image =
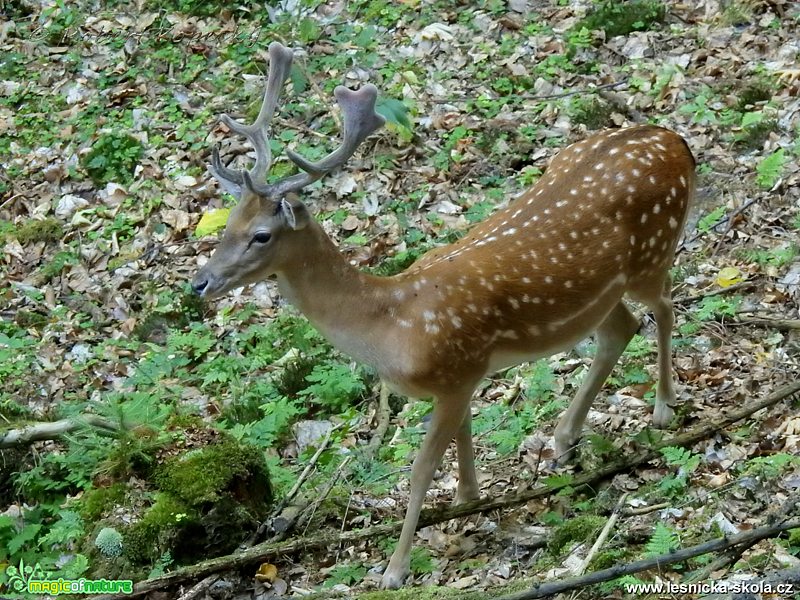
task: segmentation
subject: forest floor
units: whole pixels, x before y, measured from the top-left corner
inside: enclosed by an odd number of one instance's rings
[[[0,328],[0,586],[14,583],[6,568],[37,564],[52,578],[115,574],[138,581],[163,576],[216,554],[212,542],[190,556],[176,523],[186,518],[210,535],[227,520],[188,503],[166,513],[171,522],[134,552],[132,527],[166,504],[167,491],[149,478],[172,454],[229,439],[260,450],[277,503],[299,482],[292,503],[302,516],[284,538],[342,536],[342,541],[268,555],[222,572],[192,597],[225,598],[335,597],[496,598],[534,585],[604,569],[755,529],[791,515],[800,486],[800,418],[796,393],[731,424],[725,416],[800,380],[800,4],[781,0],[702,0],[698,2],[493,0],[475,2],[282,0],[271,6],[175,0],[116,3],[8,0],[0,17]],[[258,284],[204,305],[191,295],[188,281],[213,250],[217,235],[197,235],[222,223],[232,203],[206,171],[213,145],[245,165],[249,148],[217,122],[221,112],[252,120],[258,110],[269,42],[278,40],[294,49],[297,62],[274,126],[274,149],[289,147],[315,159],[333,148],[339,134],[332,87],[374,82],[388,126],[365,142],[352,164],[304,192],[302,198],[351,262],[379,274],[396,273],[429,249],[455,239],[535,182],[559,150],[599,129],[651,122],[681,133],[697,159],[698,192],[673,271],[676,318],[673,355],[680,405],[672,433],[649,429],[657,368],[653,319],[639,306],[643,324],[588,415],[586,435],[573,464],[553,470],[547,445],[557,420],[591,365],[593,343],[489,377],[472,403],[481,496],[496,499],[543,488],[553,492],[425,526],[417,534],[408,591],[373,594],[398,532],[354,539],[345,533],[401,519],[408,501],[408,468],[420,444],[430,403],[391,396],[391,419],[380,446],[365,450],[381,417],[375,374],[333,350],[269,283]],[[699,597],[695,594],[628,594],[624,584],[759,581],[772,572],[800,568],[800,531],[795,531],[555,596],[559,598]],[[428,505],[446,506],[456,495],[455,448],[450,449],[428,495]],[[580,478],[661,442],[661,450],[645,461],[579,486]],[[62,434],[12,442],[10,434],[59,420]],[[148,594],[152,598],[178,598],[202,577],[190,577]],[[665,445],[662,437],[723,423],[693,443]],[[614,522],[600,548],[587,555],[613,514]],[[274,176],[291,172],[284,154],[277,154]],[[11,587],[1,596],[30,597]]]

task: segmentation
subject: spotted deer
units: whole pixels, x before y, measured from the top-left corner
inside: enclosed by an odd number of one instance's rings
[[[455,437],[459,477],[456,502],[474,500],[480,492],[473,459],[470,401],[478,382],[489,373],[565,350],[595,332],[598,352],[581,386],[554,431],[556,453],[566,456],[578,440],[590,405],[640,324],[622,298],[643,302],[653,313],[657,327],[659,372],[653,422],[658,428],[669,425],[676,397],[671,370],[671,332],[674,321],[669,271],[695,185],[695,162],[687,145],[678,134],[652,125],[603,132],[560,151],[535,186],[493,214],[457,242],[430,251],[401,274],[381,278],[355,269],[344,257],[294,193],[344,164],[363,140],[384,124],[375,111],[377,88],[369,84],[354,92],[339,86],[334,92],[343,115],[342,145],[319,162],[311,162],[289,150],[285,151],[300,173],[269,183],[264,180],[272,162],[267,132],[292,61],[292,52],[275,42],[269,47],[270,69],[261,111],[252,125],[242,125],[226,115],[220,117],[230,130],[249,138],[255,150],[256,162],[248,172],[224,167],[215,148],[210,171],[224,188],[238,199],[216,251],[192,280],[195,291],[206,298],[215,298],[236,287],[274,277],[281,295],[297,307],[334,346],[357,360],[373,366],[385,383],[402,394],[436,399],[430,426],[412,468],[410,498],[400,539],[382,578],[384,588],[401,587],[408,573],[411,546],[423,500],[447,446]]]

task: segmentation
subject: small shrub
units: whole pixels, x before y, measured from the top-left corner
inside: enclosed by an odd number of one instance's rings
[[[132,181],[135,169],[143,152],[143,148],[139,140],[128,134],[116,132],[110,132],[101,135],[94,143],[89,152],[83,155],[81,159],[82,165],[96,185],[110,182],[125,183]]]
[[[576,25],[576,29],[586,28],[590,30],[602,30],[607,37],[611,37],[629,34],[634,31],[643,31],[653,29],[658,25],[664,22],[666,15],[666,7],[663,2],[656,0],[602,0],[596,4],[583,20]]]

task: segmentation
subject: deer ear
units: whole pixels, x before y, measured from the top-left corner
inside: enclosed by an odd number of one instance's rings
[[[294,195],[290,195],[279,201],[279,210],[287,225],[294,230],[299,230],[305,228],[311,218],[305,205]]]

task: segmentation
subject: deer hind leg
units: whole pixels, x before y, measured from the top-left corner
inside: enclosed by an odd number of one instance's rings
[[[592,403],[629,342],[640,326],[639,320],[633,315],[624,302],[620,300],[596,331],[597,351],[589,371],[577,393],[557,425],[555,432],[555,447],[558,461],[570,458],[576,443],[580,438],[582,427]]]
[[[471,394],[471,389],[469,393],[437,398],[431,424],[412,467],[410,499],[399,540],[382,579],[382,587],[386,589],[396,589],[401,586],[409,572],[411,549],[422,505],[436,469],[440,463],[443,455],[451,440],[457,435],[460,441],[459,450],[463,445],[466,414],[468,413]],[[471,478],[475,476],[471,456],[472,445],[469,441],[470,458],[460,469],[468,468],[472,470]]]
[[[456,441],[459,478],[456,499],[456,503],[465,503],[479,498],[479,485],[477,479],[474,462],[474,454],[471,427],[471,412],[468,408],[460,427],[456,435]]]
[[[660,428],[666,428],[670,423],[674,415],[673,407],[676,401],[672,371],[671,342],[674,319],[673,303],[671,297],[672,280],[667,272],[662,284],[642,290],[636,290],[632,297],[646,304],[653,313],[656,324],[658,353],[658,367],[659,375],[653,419],[654,426]]]

